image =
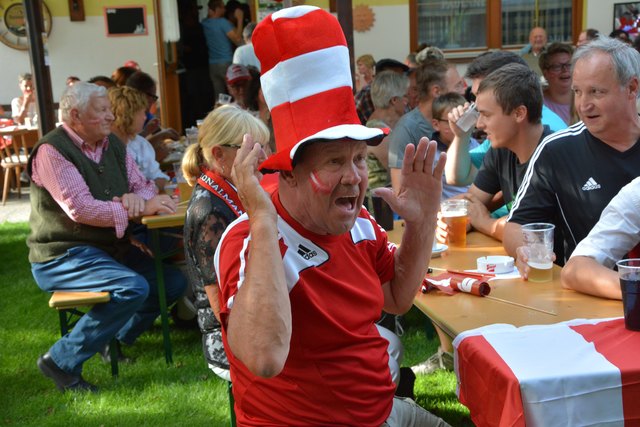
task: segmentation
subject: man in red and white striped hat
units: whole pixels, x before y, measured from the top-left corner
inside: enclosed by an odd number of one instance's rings
[[[366,147],[380,142],[383,132],[360,125],[352,94],[348,49],[338,21],[324,10],[309,6],[282,9],[264,19],[254,31],[253,43],[262,67],[262,89],[272,114],[277,152],[266,160],[263,151],[247,134],[235,160],[233,177],[247,213],[227,228],[215,253],[215,266],[218,274],[220,311],[224,342],[230,363],[238,425],[324,426],[328,425],[389,426],[426,426],[447,424],[409,400],[394,398],[394,387],[388,366],[387,343],[374,324],[383,309],[390,313],[404,313],[410,308],[428,267],[433,237],[441,190],[444,156],[433,167],[437,144],[423,139],[418,145],[407,148],[403,169],[403,183],[398,193],[386,188],[376,190],[405,220],[406,228],[400,248],[388,242],[385,232],[362,207],[367,185]],[[270,196],[259,186],[260,172],[280,171],[278,190]]]

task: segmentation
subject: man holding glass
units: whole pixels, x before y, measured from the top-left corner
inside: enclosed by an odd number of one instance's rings
[[[635,108],[639,89],[640,53],[615,39],[602,37],[577,50],[573,58],[572,87],[575,97],[575,108],[582,121],[545,139],[538,147],[533,155],[504,230],[503,244],[509,254],[517,257],[517,265],[524,279],[528,277],[527,255],[524,249],[521,225],[540,222],[555,224],[555,244],[556,262],[561,266],[574,250],[578,242],[584,238],[596,223],[603,209],[624,185],[640,175],[637,165],[640,160],[640,119]]]
[[[541,123],[543,101],[538,76],[524,64],[512,63],[503,66],[489,74],[480,84],[477,90],[476,104],[479,114],[476,126],[490,135],[491,147],[483,159],[483,163],[465,197],[468,201],[469,220],[473,228],[496,239],[502,240],[506,217],[493,218],[490,211],[495,197],[502,193],[502,201],[510,210],[519,187],[523,180],[528,163],[537,146],[551,131],[549,127]],[[459,140],[464,136],[464,132],[454,123],[463,115],[464,107],[458,107],[449,116],[451,128]],[[445,240],[449,232],[444,222],[439,222],[438,236]],[[452,162],[446,166],[455,175],[454,169],[456,165]]]

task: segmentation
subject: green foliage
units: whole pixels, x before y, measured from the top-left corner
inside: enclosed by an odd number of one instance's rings
[[[57,313],[47,305],[49,296],[38,288],[31,275],[25,241],[29,231],[26,223],[1,223],[0,228],[0,252],[4,255],[0,270],[0,405],[0,425],[39,426],[202,426],[228,426],[228,400],[226,384],[207,368],[202,357],[200,333],[196,330],[186,330],[173,327],[171,333],[175,362],[169,367],[164,361],[161,329],[158,325],[141,337],[134,346],[124,348],[125,354],[134,359],[134,364],[120,364],[120,376],[116,379],[111,378],[109,366],[97,356],[85,363],[83,377],[99,386],[101,390],[98,394],[76,393],[59,393],[50,380],[42,376],[36,366],[37,357],[47,351],[59,336]],[[418,377],[415,388],[418,403],[441,416],[454,426],[472,425],[465,407],[458,403],[455,394],[455,375],[451,372],[439,371],[433,374]],[[424,316],[416,308],[406,316],[405,349],[405,365],[409,366],[424,360],[437,350],[437,340]]]

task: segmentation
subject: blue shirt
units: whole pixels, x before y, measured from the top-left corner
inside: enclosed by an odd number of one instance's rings
[[[226,34],[234,29],[233,25],[225,18],[207,18],[200,23],[202,25],[208,49],[209,63],[214,64],[231,63],[233,55],[233,46],[231,41]]]

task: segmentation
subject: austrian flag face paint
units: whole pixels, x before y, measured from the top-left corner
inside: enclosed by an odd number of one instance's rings
[[[311,171],[309,178],[312,188],[315,193],[330,194],[331,192],[331,187],[324,183],[318,176],[316,171]]]

